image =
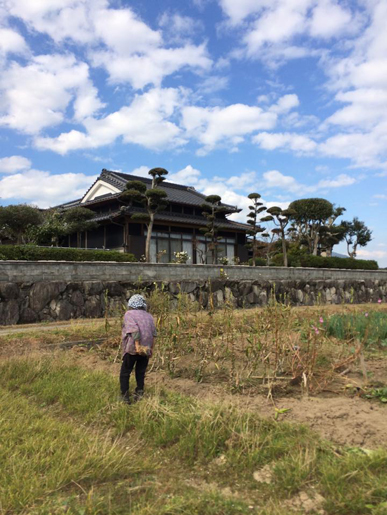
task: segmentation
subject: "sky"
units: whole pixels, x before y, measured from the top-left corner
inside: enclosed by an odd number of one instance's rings
[[[259,192],[267,205],[287,206],[290,201],[318,196],[346,209],[343,219],[360,218],[373,232],[373,242],[358,251],[358,257],[377,259],[381,266],[387,266],[387,67],[387,0],[145,0],[0,0],[0,205],[25,203],[48,207],[81,197],[104,168],[145,176],[152,167],[167,168],[170,181],[192,186],[206,194],[220,194],[223,201],[244,209],[236,218],[245,222],[249,192]],[[346,252],[343,244],[335,250]]]

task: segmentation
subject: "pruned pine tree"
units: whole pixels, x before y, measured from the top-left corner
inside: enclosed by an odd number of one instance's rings
[[[77,248],[81,248],[81,233],[90,230],[94,230],[99,225],[92,220],[95,216],[95,212],[89,209],[82,207],[74,207],[64,212],[63,219],[65,226],[65,232],[68,234],[77,234]]]
[[[247,216],[248,218],[247,223],[252,227],[246,233],[251,237],[245,247],[252,249],[252,265],[255,266],[256,264],[256,259],[258,252],[258,246],[257,235],[266,231],[259,223],[259,216],[266,208],[260,200],[261,195],[257,193],[252,193],[247,196],[253,202],[249,207],[249,212]]]
[[[138,181],[128,181],[124,192],[120,195],[120,200],[126,202],[129,209],[133,208],[133,203],[139,203],[144,207],[145,211],[131,213],[131,219],[146,223],[147,233],[145,249],[145,258],[148,263],[151,261],[150,250],[151,237],[156,213],[166,208],[168,204],[167,197],[167,193],[159,187],[164,181],[168,171],[163,168],[153,168],[148,172],[152,179],[151,187],[147,188],[145,183]]]
[[[364,222],[355,217],[351,222],[345,221],[341,224],[345,230],[345,239],[347,244],[347,248],[348,254],[350,258],[355,258],[357,253],[357,246],[363,247],[367,245],[372,239],[372,231],[366,226]]]
[[[205,227],[200,228],[200,230],[204,235],[204,236],[210,240],[208,247],[211,253],[212,259],[212,264],[216,264],[218,256],[218,248],[221,237],[217,236],[219,231],[216,222],[217,214],[225,211],[223,206],[221,206],[221,197],[217,195],[210,195],[205,198],[205,203],[200,206],[203,210],[203,215],[208,222]]]
[[[281,238],[282,246],[283,260],[283,264],[286,268],[288,266],[288,262],[286,242],[285,235],[285,230],[289,222],[290,217],[294,214],[294,211],[291,209],[282,210],[279,206],[274,206],[267,209],[268,216],[261,218],[261,222],[273,222],[276,227],[272,229],[272,233],[277,234]]]

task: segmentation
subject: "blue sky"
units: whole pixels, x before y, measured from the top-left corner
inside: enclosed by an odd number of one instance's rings
[[[387,191],[387,0],[336,1],[332,0],[154,0],[140,1],[76,0],[8,0],[0,3],[0,203],[5,204],[24,202],[46,207],[82,196],[103,168],[144,175],[151,166],[167,167],[172,181],[194,186],[199,192],[221,194],[224,201],[245,209],[238,217],[244,222],[249,192],[259,192],[267,204],[284,206],[298,198],[323,197],[347,209],[344,218],[360,217],[373,231],[373,240],[357,257],[376,258],[382,266],[387,266],[387,233],[385,226]]]

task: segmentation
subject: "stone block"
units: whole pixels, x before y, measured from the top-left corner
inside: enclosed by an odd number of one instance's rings
[[[36,282],[32,287],[30,293],[30,308],[36,312],[40,312],[50,301],[55,299],[60,295],[62,283],[54,282]]]
[[[90,296],[100,294],[103,290],[103,285],[102,281],[85,281],[83,284],[84,291],[86,296]]]
[[[93,318],[100,317],[102,314],[102,307],[100,298],[96,296],[95,296],[88,298],[85,303],[84,312],[85,317],[89,318]]]
[[[7,302],[0,303],[0,325],[13,325],[18,323],[20,316],[19,305],[16,299],[12,299]]]
[[[21,311],[19,322],[28,324],[37,322],[38,321],[38,317],[36,313],[30,308],[28,308],[28,307]]]
[[[70,303],[77,307],[82,307],[84,304],[84,298],[82,294],[79,290],[75,291],[71,294]]]
[[[9,282],[0,282],[0,298],[6,301],[13,300],[17,299],[19,296],[19,289],[17,285],[17,284]]]

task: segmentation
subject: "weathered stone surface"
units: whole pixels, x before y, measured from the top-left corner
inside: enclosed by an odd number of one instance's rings
[[[84,304],[84,298],[82,294],[79,290],[77,290],[72,293],[70,301],[72,305],[79,307],[83,306]]]
[[[72,313],[73,309],[71,303],[66,300],[62,300],[57,303],[55,310],[56,314],[58,320],[67,320],[71,318]]]
[[[121,315],[128,298],[140,288],[146,296],[157,289],[166,299],[172,307],[178,304],[177,294],[185,294],[190,301],[197,302],[205,309],[221,308],[224,304],[244,308],[267,305],[274,296],[279,302],[295,305],[308,305],[328,303],[353,303],[387,301],[387,273],[362,271],[362,273],[347,274],[342,271],[296,270],[274,269],[270,280],[266,268],[258,277],[255,269],[244,267],[224,267],[226,276],[219,278],[219,267],[215,277],[208,281],[207,267],[189,268],[182,266],[171,268],[167,264],[163,271],[170,270],[170,280],[162,280],[154,274],[151,278],[144,273],[145,281],[132,281],[125,277],[122,281],[102,280],[109,275],[110,265],[101,269],[95,263],[88,268],[73,266],[78,271],[67,284],[63,281],[37,281],[33,279],[34,273],[29,280],[25,275],[21,282],[0,281],[0,324],[29,323],[38,320],[63,320],[85,316],[90,318],[103,316],[107,307],[109,314]],[[78,277],[82,270],[92,271],[102,279],[84,281]],[[126,265],[121,268],[112,264],[112,270],[127,270]],[[59,277],[57,264],[57,268],[52,270],[53,276]],[[251,279],[246,279],[246,271],[251,275]],[[148,265],[153,271],[158,267]],[[65,270],[73,265],[66,265]]]
[[[6,301],[16,299],[19,297],[19,289],[17,285],[18,284],[7,282],[0,282],[0,299],[2,299]]]
[[[87,281],[83,283],[84,291],[86,296],[90,296],[100,294],[103,290],[103,283],[100,281]]]
[[[197,282],[185,281],[181,283],[181,289],[182,293],[192,293],[197,287]]]
[[[0,305],[0,325],[10,325],[17,324],[20,318],[19,307],[18,302],[13,299],[6,302],[2,302]]]
[[[85,301],[84,312],[85,317],[89,318],[93,318],[100,317],[102,314],[102,310],[101,301],[99,297],[94,296]]]
[[[33,285],[30,294],[30,305],[31,309],[37,312],[41,311],[50,301],[56,299],[61,291],[61,283],[53,282],[38,282]]]
[[[106,283],[105,284],[104,289],[107,290],[109,296],[120,296],[123,292],[123,287],[117,282],[108,282]]]
[[[21,313],[19,322],[28,324],[29,323],[33,323],[37,321],[38,320],[38,316],[37,315],[32,309],[27,307]]]

